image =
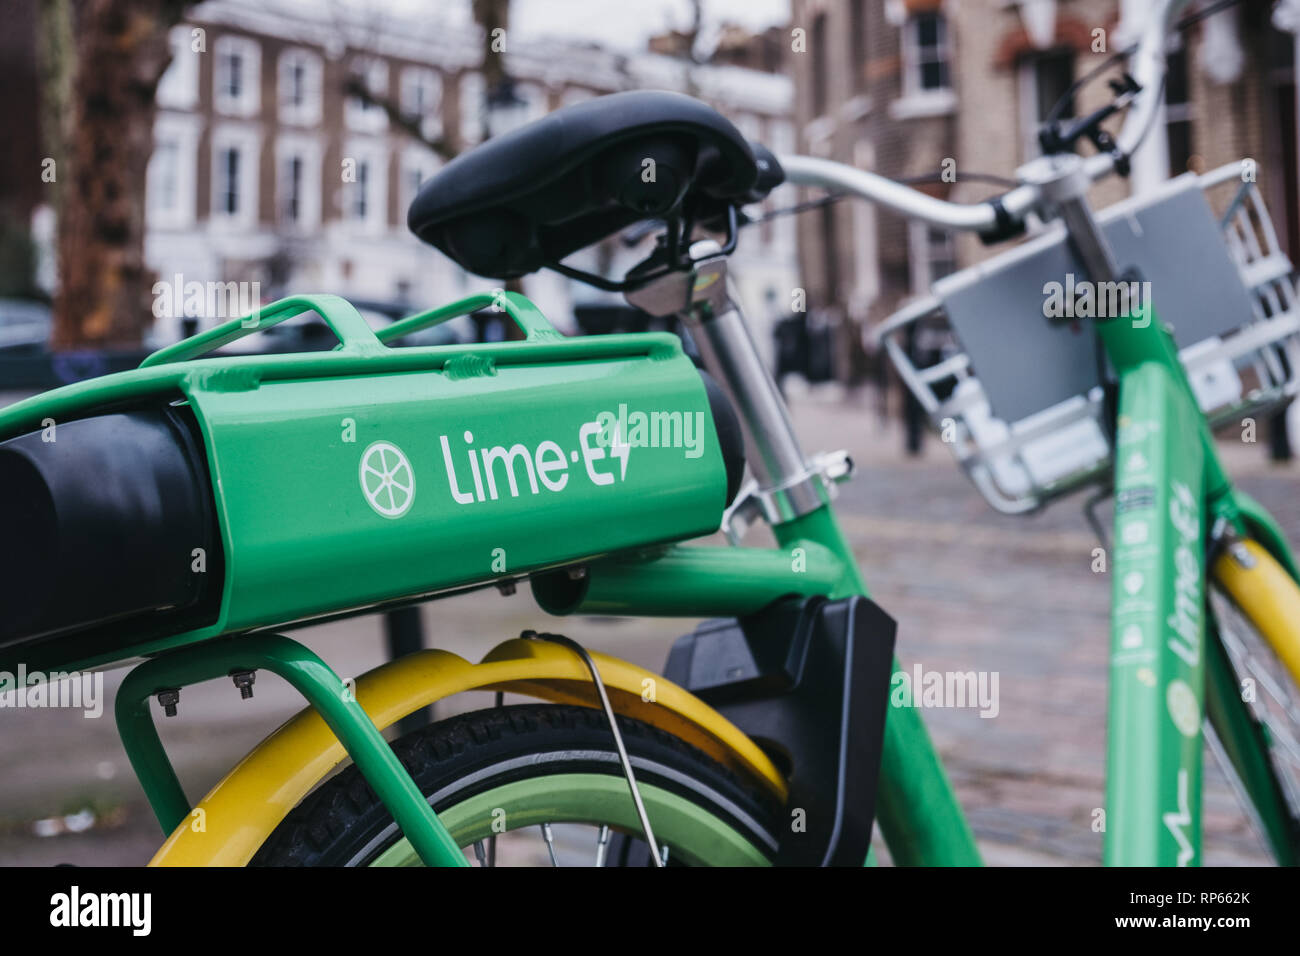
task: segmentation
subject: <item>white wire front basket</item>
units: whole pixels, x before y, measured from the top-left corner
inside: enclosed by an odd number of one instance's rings
[[[893,314],[876,332],[900,376],[973,483],[994,508],[1009,515],[1030,512],[1064,494],[1110,481],[1112,451],[1105,426],[1101,366],[1089,318],[1063,322],[1047,319],[1043,303],[1048,285],[1074,270],[1074,259],[1060,226],[1014,249],[935,283],[933,294]],[[1181,357],[1201,407],[1213,428],[1234,424],[1283,408],[1300,388],[1300,322],[1293,266],[1281,248],[1248,163],[1232,163],[1203,175],[1184,174],[1151,194],[1123,201],[1097,215],[1123,268],[1134,264],[1142,278],[1150,277],[1156,316],[1173,326]]]

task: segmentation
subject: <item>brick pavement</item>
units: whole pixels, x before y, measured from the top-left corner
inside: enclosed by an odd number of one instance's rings
[[[849,536],[875,598],[900,621],[899,651],[906,666],[999,672],[1001,714],[982,720],[973,711],[929,710],[925,715],[988,861],[1000,864],[1094,864],[1100,861],[1100,837],[1088,825],[1103,793],[1109,581],[1089,570],[1093,539],[1073,498],[1035,517],[1014,519],[993,514],[960,474],[942,446],[931,440],[920,460],[904,459],[897,431],[884,430],[865,396],[841,399],[817,394],[796,401],[793,415],[809,450],[847,447],[861,466],[858,479],[844,488],[839,502]],[[159,835],[118,744],[111,719],[85,720],[78,713],[12,711],[5,713],[0,758],[7,785],[0,789],[0,863],[140,863],[158,846]],[[292,692],[270,677],[258,682],[255,700],[241,702],[233,688],[220,681],[185,690],[179,719],[163,722],[162,731],[191,797],[203,793],[246,749],[298,707]],[[424,606],[430,642],[476,660],[491,646],[544,619],[524,589],[514,596],[468,595]],[[657,669],[672,639],[694,625],[680,620],[575,619],[564,623],[565,632],[587,644]],[[1208,763],[1205,860],[1211,863],[1253,863],[1265,860],[1224,782]],[[1300,540],[1300,497],[1294,494],[1297,470],[1270,468],[1257,447],[1226,449],[1244,487],[1278,513],[1293,540]],[[298,633],[343,674],[355,674],[382,660],[379,624],[374,617],[338,622]],[[33,821],[44,814],[70,812],[86,806],[97,808],[102,824],[85,833],[49,838],[33,836]],[[467,695],[453,704],[458,711],[487,705],[487,695]]]

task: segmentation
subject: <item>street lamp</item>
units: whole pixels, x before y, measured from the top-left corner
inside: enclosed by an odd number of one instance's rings
[[[528,118],[528,102],[518,95],[515,81],[507,76],[488,90],[486,100],[486,123],[488,136],[493,137],[504,134],[524,124]]]

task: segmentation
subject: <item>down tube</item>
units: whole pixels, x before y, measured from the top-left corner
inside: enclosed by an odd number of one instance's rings
[[[1165,366],[1147,361],[1122,373],[1116,446],[1116,508],[1112,566],[1113,594],[1104,861],[1111,866],[1199,865],[1205,658],[1205,503],[1199,415]]]
[[[877,799],[877,818],[893,861],[899,865],[948,866],[979,866],[981,861],[975,840],[917,708],[893,706],[892,696],[887,716]],[[815,540],[839,555],[852,575],[851,587],[860,595],[869,596],[855,559],[829,504],[808,514],[772,528],[782,547],[802,539]],[[898,660],[894,660],[894,672],[899,674]]]

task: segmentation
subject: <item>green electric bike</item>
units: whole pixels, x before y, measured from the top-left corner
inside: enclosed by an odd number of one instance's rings
[[[138,369],[69,386],[0,410],[0,501],[10,542],[0,580],[0,670],[43,680],[131,662],[114,707],[122,742],[165,835],[155,865],[452,865],[509,863],[513,839],[534,834],[554,862],[556,828],[583,828],[596,865],[863,865],[876,824],[899,864],[977,864],[980,856],[916,708],[891,706],[896,624],[869,596],[831,504],[853,465],[843,453],[805,455],[728,286],[727,267],[747,207],[784,182],[855,195],[934,225],[1007,239],[1033,217],[1064,226],[966,273],[885,325],[886,346],[979,488],[1002,510],[1027,511],[1064,492],[1097,485],[1116,496],[1111,750],[1106,857],[1111,864],[1197,864],[1204,720],[1279,863],[1299,853],[1295,685],[1300,679],[1300,595],[1295,564],[1271,518],[1227,481],[1214,452],[1212,425],[1288,401],[1296,389],[1297,329],[1291,273],[1248,177],[1223,171],[1093,217],[1083,196],[1091,181],[1125,167],[1155,111],[1165,32],[1182,3],[1163,2],[1136,55],[1125,130],[1115,141],[1099,134],[1108,112],[1065,131],[1013,190],[985,203],[958,206],[825,159],[771,156],[703,103],[670,93],[621,93],[568,107],[463,154],[426,183],[408,213],[411,230],[473,273],[509,280],[548,267],[685,323],[703,370],[672,334],[563,338],[525,297],[510,291],[474,296],[373,331],[346,300],[322,295],[293,296],[153,354]],[[305,624],[524,581],[546,613],[692,617],[704,622],[676,642],[660,675],[543,630],[525,632],[471,662],[443,650],[418,651],[347,682],[288,631]],[[285,678],[308,702],[197,802],[185,794],[158,737],[154,709],[173,715],[185,686],[226,678],[247,695],[260,670]],[[1141,295],[1104,317],[1062,322],[1044,312],[1042,283],[1077,275],[1092,283],[1151,285],[1172,330]],[[278,356],[212,356],[222,345],[302,313],[316,313],[340,340],[333,352]],[[621,279],[587,273],[565,262],[575,253],[646,219],[663,224],[654,252]],[[482,308],[500,310],[519,328],[517,341],[399,348],[404,336]],[[470,690],[497,692],[498,706],[437,722],[388,742],[382,731],[438,700]],[[936,367],[917,368],[893,337],[918,321],[950,323],[955,346]],[[1196,267],[1171,287],[1169,262],[1145,253],[1160,235]],[[1241,188],[1217,223],[1201,193],[1236,175]],[[1206,407],[1204,367],[1240,384],[1237,397]],[[1008,304],[1026,276],[1038,285],[1027,318]],[[739,546],[754,521],[770,525],[774,547]],[[1270,693],[1247,702],[1238,683],[1250,674]],[[1085,134],[1100,150],[1085,160],[1072,151]],[[730,543],[683,543],[723,530]],[[505,706],[505,693],[539,702]]]

